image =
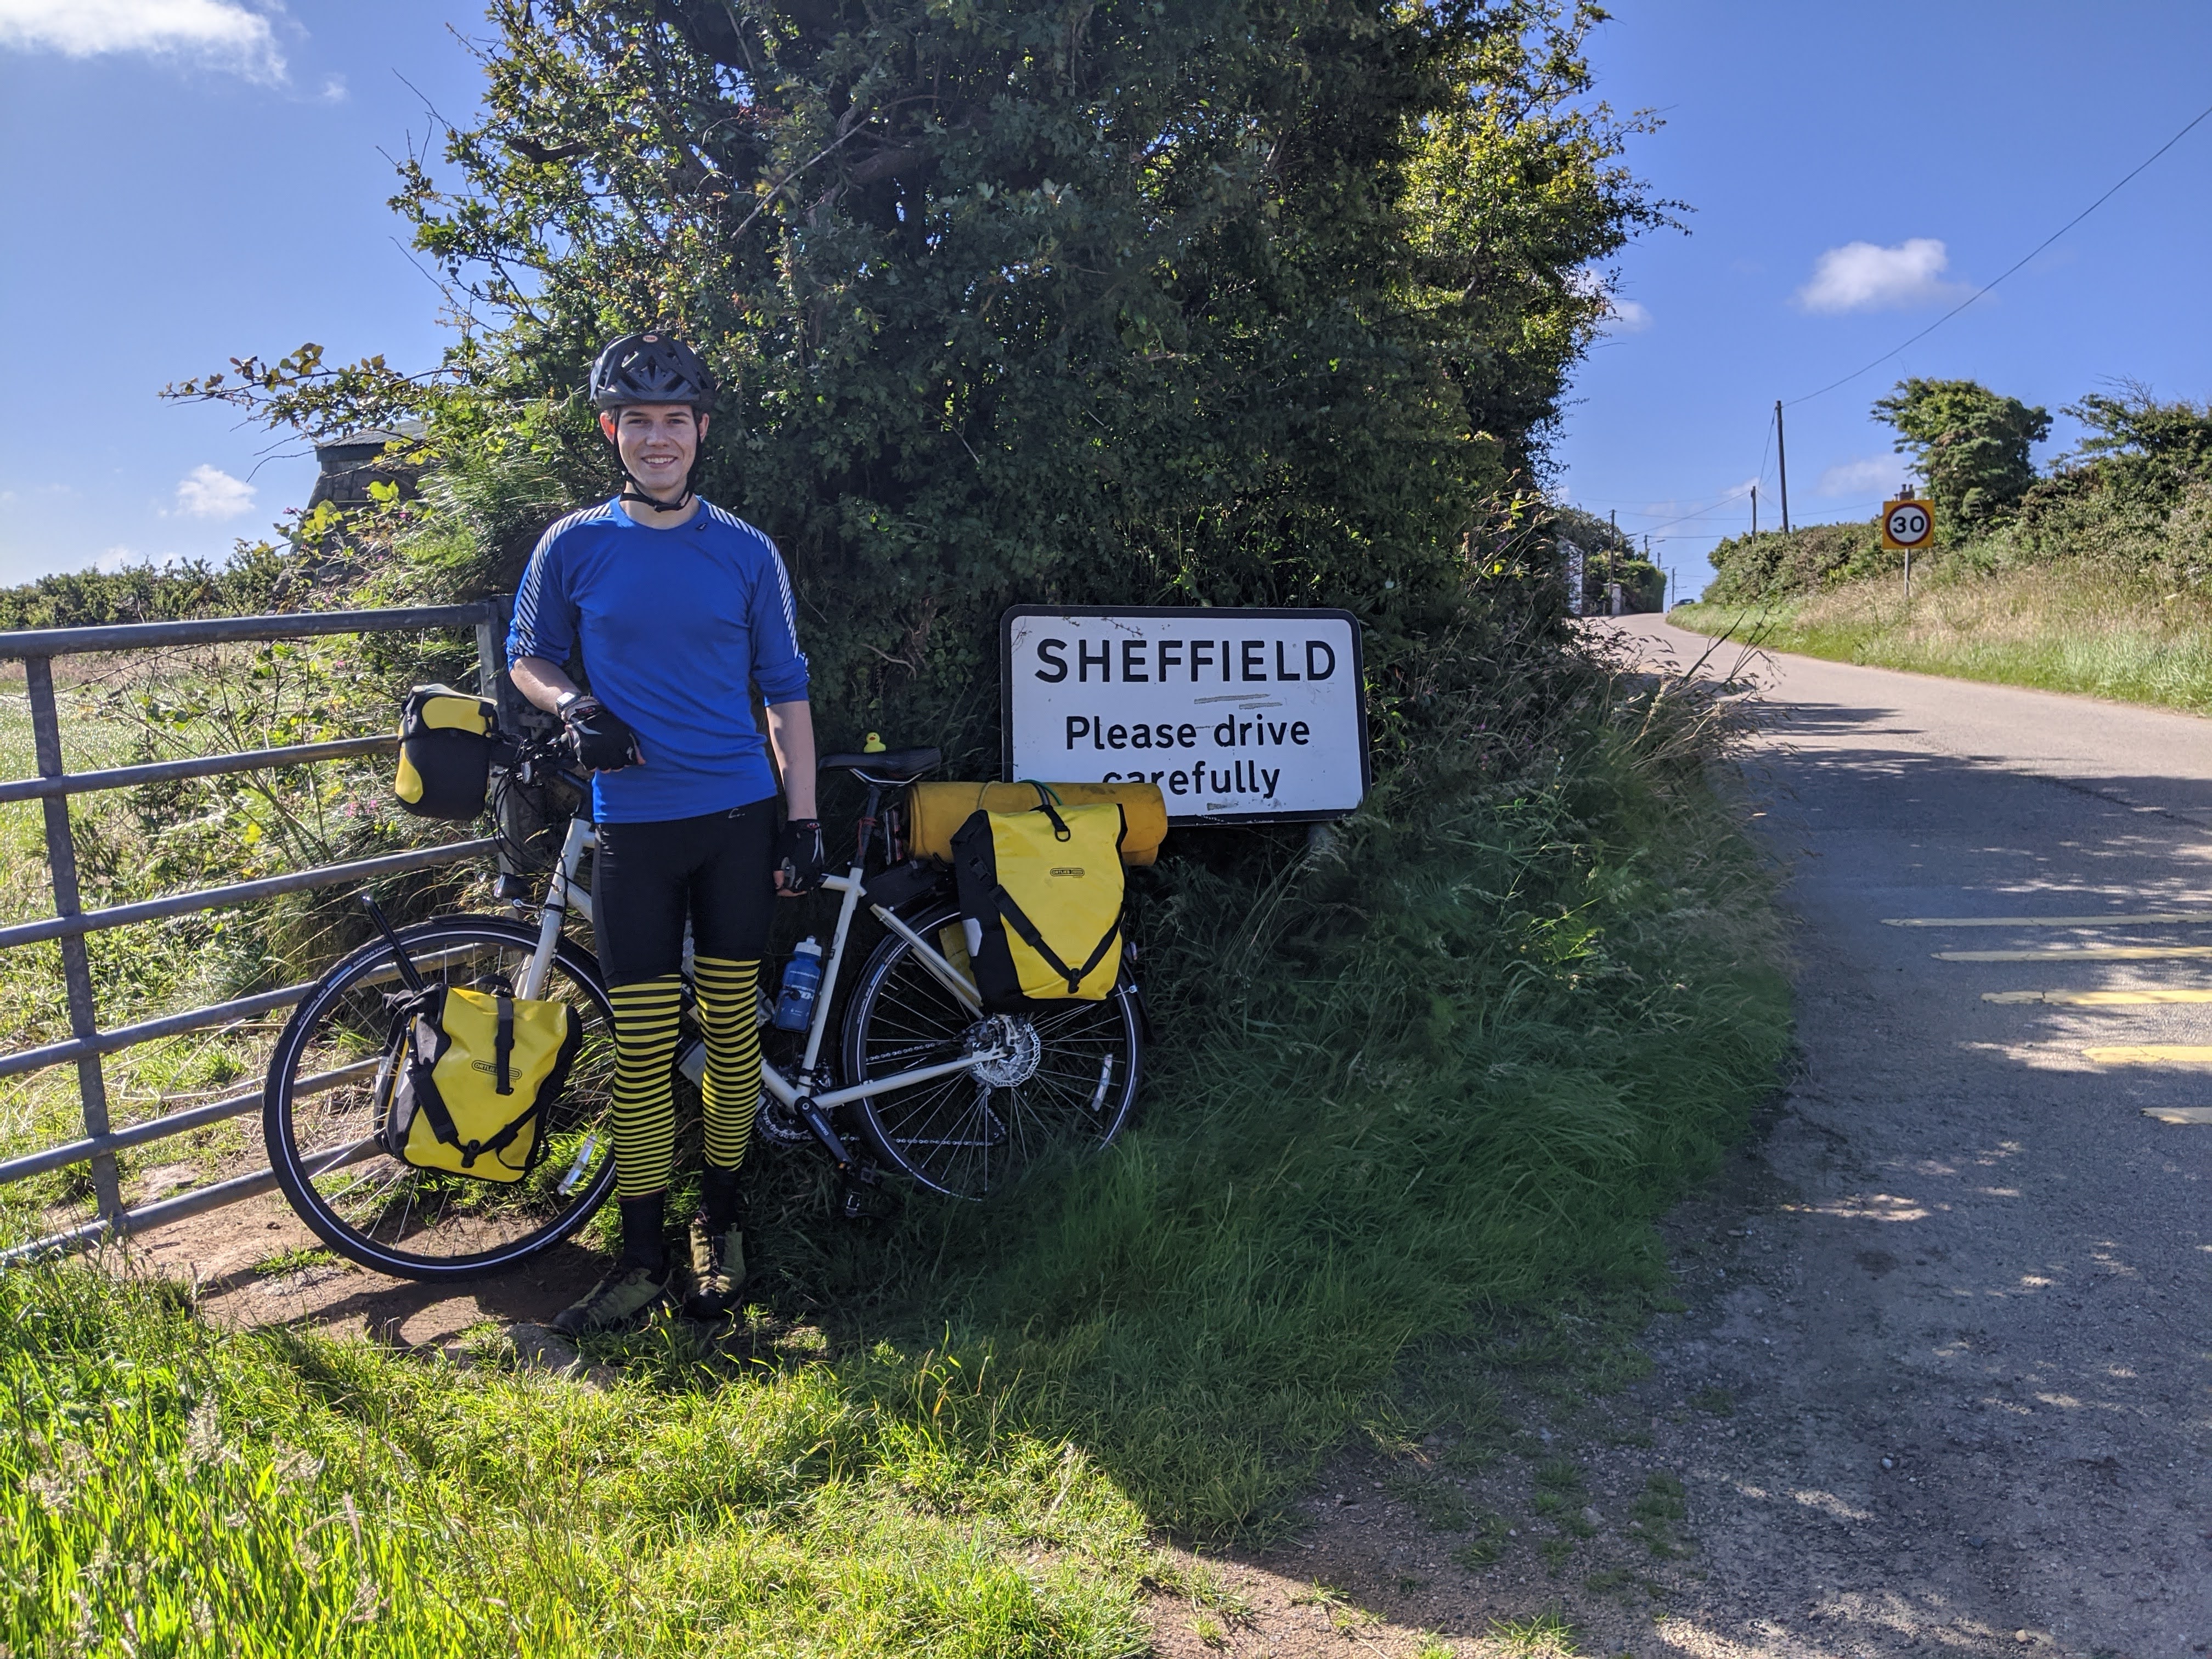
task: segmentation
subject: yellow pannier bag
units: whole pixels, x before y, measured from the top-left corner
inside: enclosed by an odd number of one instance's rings
[[[404,809],[416,816],[447,820],[467,820],[477,817],[484,808],[496,727],[496,705],[485,698],[440,685],[414,687],[404,702],[399,732],[399,757],[393,792]]]
[[[1123,811],[1127,833],[1120,857],[1126,866],[1148,866],[1154,864],[1169,827],[1164,797],[1157,783],[1145,782],[1036,784],[1027,781],[1014,783],[921,782],[909,786],[908,847],[910,855],[952,861],[951,837],[975,811],[1018,812],[1035,806],[1040,786],[1060,805],[1118,805]]]
[[[1125,882],[1121,857],[1126,827],[1119,804],[1059,805],[1039,786],[1030,786],[1032,805],[1027,811],[975,811],[952,838],[953,868],[975,984],[988,1011],[1007,1013],[1073,1000],[1101,1000],[1109,994],[1119,974],[1122,947],[1121,921]]]
[[[490,993],[434,983],[402,1006],[395,1042],[388,1048],[378,1087],[388,1106],[380,1138],[386,1151],[412,1166],[501,1182],[519,1182],[536,1165],[546,1148],[545,1124],[580,1044],[582,1027],[563,1002],[516,998],[502,988]]]

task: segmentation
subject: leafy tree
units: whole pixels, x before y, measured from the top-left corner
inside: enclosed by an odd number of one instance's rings
[[[2160,402],[2148,386],[2127,382],[2119,396],[2092,392],[2063,410],[2090,428],[2072,459],[2084,460],[2125,499],[2170,507],[2190,483],[2212,478],[2212,406],[2184,400]]]
[[[1940,530],[1955,535],[2009,513],[2036,479],[2030,446],[2047,436],[2051,424],[2048,411],[1991,392],[1972,380],[1939,380],[1915,377],[1899,382],[1892,394],[1874,403],[1873,414],[1898,429],[1894,449],[1914,455],[1915,467],[1936,507]]]
[[[1571,0],[495,0],[483,123],[447,135],[443,167],[410,157],[397,198],[469,325],[438,376],[406,378],[377,360],[331,370],[314,348],[176,390],[252,403],[268,418],[329,428],[426,413],[433,460],[477,479],[458,494],[483,502],[505,469],[583,499],[614,478],[579,391],[594,349],[612,332],[665,320],[699,343],[726,386],[702,464],[702,488],[770,531],[790,560],[830,731],[963,720],[984,747],[998,612],[1012,600],[1347,605],[1368,620],[1376,671],[1461,622],[1469,554],[1499,498],[1533,483],[1569,372],[1604,317],[1603,291],[1577,275],[1666,216],[1620,165],[1631,122],[1592,102],[1581,42],[1601,11]],[[441,543],[441,580],[511,582],[528,539],[511,522],[469,560]]]

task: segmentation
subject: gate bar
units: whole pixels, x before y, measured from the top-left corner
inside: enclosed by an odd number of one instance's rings
[[[231,906],[258,898],[432,867],[495,851],[501,844],[499,837],[487,837],[331,866],[80,914],[75,908],[74,860],[70,859],[70,908],[53,918],[0,928],[0,948],[58,939],[64,940],[65,951],[85,933]],[[45,803],[49,817],[59,812],[64,820],[62,834],[66,836],[66,807],[59,799]],[[87,1038],[96,1034],[89,1024],[76,1034]]]
[[[393,735],[375,735],[252,750],[233,755],[195,757],[42,778],[0,782],[0,804],[136,787],[153,783],[293,765],[371,754],[392,748],[398,740]]]
[[[56,915],[52,922],[36,925],[61,930],[40,937],[59,937],[71,1036],[81,1040],[94,1036],[98,1028],[96,1005],[81,921],[81,898],[73,836],[66,799],[57,794],[43,800],[44,834]],[[51,658],[41,654],[26,659],[26,681],[33,720],[36,763],[41,777],[59,778],[64,769]],[[82,1121],[87,1137],[98,1141],[111,1131],[102,1066],[97,1054],[87,1054],[76,1060]],[[122,1210],[117,1161],[112,1152],[100,1152],[90,1161],[96,1208],[102,1218],[115,1218]]]
[[[93,1054],[103,1054],[157,1039],[250,1017],[296,1002],[314,987],[313,981],[198,1009],[26,1050],[0,1057],[0,1078],[13,1076]]]
[[[497,606],[489,600],[467,605],[405,607],[352,611],[295,613],[31,630],[0,631],[0,659],[26,659],[76,653],[112,652],[169,646],[264,641],[339,634],[402,631],[478,625],[497,620]]]
[[[171,1115],[126,1127],[97,1140],[84,1139],[41,1150],[0,1164],[0,1185],[87,1160],[101,1153],[124,1150],[238,1116],[264,1103],[264,1089],[257,1087],[249,1091],[205,1103]],[[295,1098],[318,1094],[374,1076],[381,1059],[367,1060],[299,1079],[292,1090]]]
[[[105,1054],[157,1039],[252,1016],[296,1002],[320,983],[318,980],[98,1033],[89,1039],[74,1039],[0,1057],[0,1079],[81,1058],[85,1053]],[[414,957],[418,969],[441,965],[465,953],[465,946]],[[356,980],[356,987],[395,981],[397,971],[386,970]],[[0,1184],[11,1178],[3,1172],[11,1166],[0,1163]]]
[[[93,1245],[109,1235],[137,1231],[187,1218],[272,1190],[278,1185],[273,1170],[264,1169],[127,1212],[100,1217],[80,1226],[0,1252],[0,1264],[10,1264],[49,1258]],[[374,1155],[380,1149],[372,1137],[321,1155],[307,1173],[324,1174]]]

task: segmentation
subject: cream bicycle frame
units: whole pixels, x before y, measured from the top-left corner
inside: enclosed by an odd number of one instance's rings
[[[820,1111],[1005,1060],[1007,1051],[996,1045],[979,1048],[955,1060],[906,1071],[817,1093],[805,1085],[818,1077],[820,1055],[850,927],[862,898],[863,866],[856,863],[845,876],[824,876],[821,886],[843,896],[797,1077],[787,1077],[763,1055],[761,1075],[764,1091],[786,1107],[806,1099]],[[587,817],[572,818],[541,913],[538,944],[524,974],[520,994],[532,999],[542,997],[566,919],[573,914],[587,923],[592,920],[591,895],[574,880],[583,856],[598,845],[595,827]],[[887,928],[904,939],[927,969],[975,1019],[983,1018],[982,1006],[974,984],[927,939],[886,907],[871,904],[871,911]],[[690,951],[687,929],[685,957],[688,969]]]

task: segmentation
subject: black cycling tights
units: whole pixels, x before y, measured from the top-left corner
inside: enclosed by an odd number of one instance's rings
[[[684,926],[690,919],[694,941],[694,985],[708,1060],[703,1088],[707,1161],[717,1168],[735,1169],[743,1158],[758,1104],[760,1055],[755,1010],[758,971],[774,892],[771,859],[776,823],[772,799],[720,813],[679,820],[600,824],[592,886],[594,933],[615,1014],[617,1062],[611,1116],[618,1198],[642,1197],[665,1188],[672,1173],[674,1135],[672,1065],[678,1037]]]

